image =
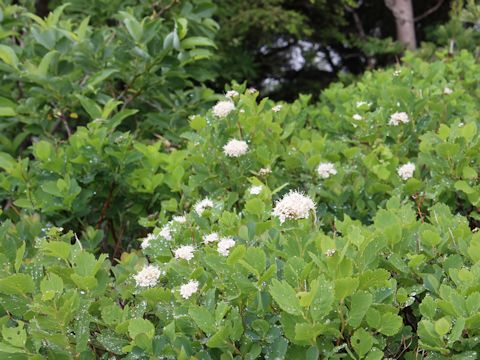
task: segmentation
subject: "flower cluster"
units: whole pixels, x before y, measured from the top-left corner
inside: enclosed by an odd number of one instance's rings
[[[231,139],[225,146],[224,144],[223,150],[224,154],[229,157],[239,157],[245,154],[248,150],[248,144],[244,141],[235,139]]]
[[[410,162],[398,168],[398,174],[403,180],[407,180],[412,177],[415,170],[415,164],[414,164]]]
[[[257,195],[260,194],[263,188],[263,186],[259,185],[261,186],[254,186],[250,187],[249,192],[249,194],[253,195]]]
[[[207,234],[203,236],[203,240],[204,244],[208,244],[212,242],[215,242],[219,240],[219,236],[218,233],[212,232],[214,233]]]
[[[187,283],[181,286],[180,289],[180,295],[185,299],[189,299],[192,295],[198,291],[199,286],[199,282],[195,280],[192,280]]]
[[[174,251],[174,255],[176,259],[183,259],[189,261],[194,258],[194,251],[195,251],[194,247],[190,245],[185,245],[187,246],[182,246],[177,249]]]
[[[200,216],[202,215],[204,211],[208,208],[212,208],[214,205],[213,201],[208,198],[206,198],[198,202],[194,205],[194,209],[196,213]]]
[[[160,276],[164,274],[157,266],[153,265],[146,265],[143,269],[136,274],[133,277],[138,287],[152,287],[156,285]]]
[[[227,91],[225,96],[228,98],[233,98],[239,96],[239,93],[237,91],[233,90],[228,90],[230,91]]]
[[[408,123],[410,120],[407,113],[403,112],[395,112],[390,116],[390,120],[388,124],[392,126],[398,126],[398,125],[403,123],[404,124]]]
[[[224,118],[230,114],[235,108],[235,106],[233,102],[229,100],[225,100],[223,101],[219,101],[212,109],[213,114],[217,117],[220,118]]]
[[[281,223],[285,222],[286,219],[304,219],[309,217],[310,212],[315,210],[315,205],[312,199],[300,192],[296,191],[290,191],[280,200],[276,203],[273,212],[273,216],[278,217]]]
[[[219,240],[217,249],[219,254],[223,256],[228,256],[229,254],[230,249],[234,246],[235,246],[235,242],[232,238],[226,237],[228,238],[223,238]]]
[[[328,178],[332,175],[336,175],[337,173],[337,171],[334,164],[329,162],[324,162],[326,163],[320,163],[317,168],[317,172],[320,177],[324,179]]]

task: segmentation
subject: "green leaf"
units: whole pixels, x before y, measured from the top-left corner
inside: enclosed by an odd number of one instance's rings
[[[359,289],[366,290],[372,288],[376,288],[385,286],[387,281],[390,277],[390,273],[387,270],[379,268],[374,270],[368,270],[361,274],[359,280]]]
[[[229,334],[229,328],[225,326],[223,326],[219,328],[219,330],[207,341],[206,345],[211,348],[221,348],[225,346],[227,342]]]
[[[9,276],[0,280],[0,293],[11,295],[24,295],[27,293],[33,293],[35,285],[32,279],[29,275],[21,273],[17,273]]]
[[[245,209],[247,213],[259,216],[260,217],[262,216],[265,210],[265,205],[263,201],[257,198],[253,198],[248,200],[245,205]]]
[[[23,348],[25,345],[27,338],[27,334],[25,330],[24,331],[24,326],[22,322],[19,321],[17,326],[15,327],[9,327],[3,326],[2,329],[2,335],[3,339],[12,345],[16,347]]]
[[[358,278],[348,277],[344,278],[343,278],[335,280],[335,298],[340,301],[353,294],[356,290],[358,288],[359,282]]]
[[[310,304],[310,313],[314,321],[320,321],[329,314],[332,309],[334,298],[333,284],[322,276],[312,283],[312,292],[315,287],[316,289],[315,293]]]
[[[0,60],[1,60],[5,63],[17,69],[18,69],[19,62],[17,57],[13,49],[5,45],[1,44],[0,45]]]
[[[43,140],[36,142],[33,146],[33,150],[35,157],[45,162],[50,160],[49,158],[53,152],[53,148],[52,144],[44,140]]]
[[[189,49],[201,46],[205,46],[217,48],[214,42],[210,39],[206,37],[196,36],[193,37],[190,37],[186,38],[181,41],[181,47],[184,49]]]
[[[189,308],[188,312],[199,328],[208,335],[214,333],[216,329],[215,319],[214,318],[210,311],[205,308],[200,306],[193,305]]]
[[[63,291],[63,279],[54,273],[48,273],[40,283],[40,289],[42,293],[42,300],[47,301],[53,299],[57,294],[61,294]]]
[[[443,337],[445,335],[449,332],[451,327],[451,322],[446,318],[445,317],[438,319],[435,323],[435,330],[439,335]]]
[[[50,242],[46,242],[42,243],[41,250],[48,256],[56,257],[67,260],[69,258],[71,247],[71,245],[67,243],[59,241],[48,241]]]
[[[17,115],[16,111],[11,107],[0,106],[0,117],[12,117]]]
[[[196,115],[191,118],[190,123],[189,123],[191,128],[198,131],[206,127],[207,123],[205,118],[199,115]]]
[[[22,242],[22,245],[17,249],[16,254],[14,266],[16,272],[18,272],[22,264],[23,257],[25,253],[25,249],[26,247],[25,242]]]
[[[381,318],[381,325],[378,329],[379,332],[387,336],[392,336],[398,333],[402,327],[403,323],[403,321],[401,317],[395,314],[390,313],[386,312],[388,313],[383,314]]]
[[[296,295],[295,290],[284,280],[281,282],[274,278],[269,288],[270,293],[281,309],[292,315],[301,315],[302,312],[299,300]]]
[[[124,18],[123,22],[129,33],[132,37],[137,43],[140,42],[141,39],[143,35],[143,23],[139,23],[132,15],[126,12],[122,11],[120,13]]]
[[[350,340],[353,348],[358,355],[362,358],[369,352],[373,345],[374,339],[372,335],[364,329],[360,328],[360,329],[356,330]]]
[[[350,311],[348,317],[348,321],[351,326],[355,328],[359,327],[364,317],[372,303],[373,298],[370,293],[358,293],[352,295],[351,300]]]
[[[153,324],[149,321],[142,318],[138,318],[134,319],[131,319],[129,322],[128,329],[128,333],[130,337],[130,338],[134,339],[140,334],[145,334],[150,339],[154,338],[153,337],[155,332],[155,328]]]

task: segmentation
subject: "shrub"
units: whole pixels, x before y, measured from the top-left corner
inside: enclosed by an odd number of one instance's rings
[[[0,65],[4,75],[0,113],[6,119],[0,155],[0,197],[3,203],[0,228],[0,321],[1,329],[0,356],[16,359],[79,358],[253,359],[258,358],[316,359],[321,358],[381,359],[386,358],[476,358],[478,351],[479,258],[478,211],[478,158],[479,64],[467,50],[451,58],[440,49],[431,63],[409,53],[398,68],[368,73],[358,83],[347,87],[337,84],[326,90],[314,105],[305,94],[291,105],[258,98],[258,91],[235,83],[225,95],[206,96],[192,112],[186,94],[193,90],[191,67],[181,60],[193,47],[212,45],[206,38],[180,48],[162,46],[168,37],[190,38],[180,31],[185,18],[175,18],[173,36],[165,22],[149,17],[136,21],[143,8],[119,14],[123,26],[88,28],[84,22],[85,44],[69,34],[75,21],[61,20],[62,7],[26,32],[24,45],[0,44]],[[182,85],[170,79],[160,91],[169,91],[175,100],[163,119],[181,119],[172,128],[163,121],[149,123],[157,114],[149,105],[159,94],[147,85],[166,74],[162,71],[184,73]],[[116,93],[115,81],[127,81],[137,63],[132,60],[160,62],[160,69],[142,74],[145,97]],[[77,71],[72,65],[100,50],[111,45],[114,73],[102,64]],[[185,11],[210,29],[208,3],[197,4],[202,11],[186,6]],[[5,12],[11,30],[23,9],[12,5]],[[143,58],[134,47],[141,43],[156,60]],[[40,32],[54,43],[52,56],[46,50]],[[112,31],[115,35],[109,45],[99,40]],[[42,80],[31,75],[43,67]],[[31,66],[51,61],[51,66]],[[72,115],[80,119],[72,126]],[[82,72],[89,74],[83,83]]]

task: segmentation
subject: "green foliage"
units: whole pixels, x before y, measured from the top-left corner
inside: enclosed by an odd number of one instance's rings
[[[210,2],[176,3],[164,18],[144,14],[146,7],[123,7],[114,1],[116,25],[102,25],[107,13],[98,12],[94,27],[79,19],[79,2],[73,1],[71,6],[59,7],[44,20],[18,6],[7,5],[3,13],[0,70],[5,80],[1,85],[0,111],[3,127],[0,156],[0,335],[0,358],[27,359],[156,359],[300,359],[471,358],[479,354],[480,258],[478,166],[479,64],[468,50],[452,56],[440,49],[433,63],[409,53],[397,69],[367,73],[357,85],[331,85],[313,105],[307,95],[290,104],[278,104],[235,82],[226,97],[205,92],[203,97],[193,100],[187,95],[198,90],[194,69],[200,69],[204,52],[214,48]],[[299,197],[280,212],[279,200],[296,189],[313,201]],[[390,125],[393,113],[405,112],[409,122]],[[174,100],[165,108],[151,105],[170,96]],[[28,26],[22,36],[16,33],[21,17]],[[416,165],[413,173],[398,171],[407,162]],[[131,84],[119,90],[118,81]]]

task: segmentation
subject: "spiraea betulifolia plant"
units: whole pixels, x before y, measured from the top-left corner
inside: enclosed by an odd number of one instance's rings
[[[46,19],[40,19],[15,4],[2,9],[0,57],[2,134],[0,138],[0,221],[0,357],[12,359],[370,359],[475,359],[480,351],[480,236],[477,230],[480,190],[478,186],[479,146],[478,128],[480,65],[474,55],[466,51],[451,56],[441,48],[430,61],[408,53],[397,68],[367,73],[351,86],[336,84],[325,90],[316,104],[307,95],[290,104],[261,99],[257,90],[234,83],[225,94],[213,94],[201,85],[200,69],[212,53],[215,27],[209,2],[181,2],[159,18],[141,6],[114,15],[114,25],[102,26],[102,11],[90,22],[79,18],[76,0],[71,14],[67,7],[57,9]]]

